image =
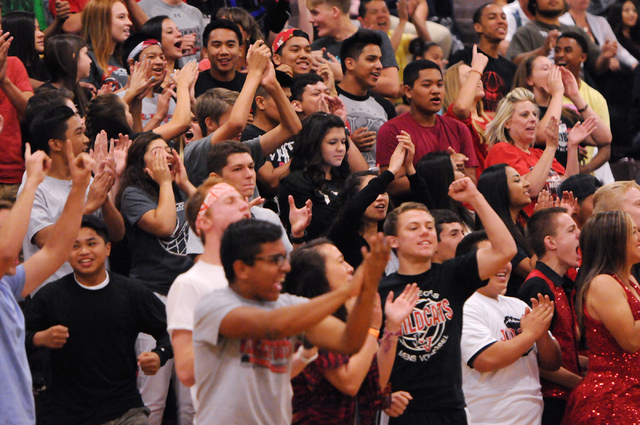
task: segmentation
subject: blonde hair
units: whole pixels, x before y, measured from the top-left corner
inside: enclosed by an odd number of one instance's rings
[[[445,96],[443,102],[443,110],[446,112],[451,104],[455,103],[460,91],[462,85],[459,72],[461,66],[466,65],[462,60],[454,65],[448,68],[444,75]],[[479,117],[484,117],[483,102],[476,102],[476,112]],[[474,127],[481,137],[484,131],[472,120]]]
[[[82,36],[86,41],[91,50],[95,55],[98,66],[105,71],[107,70],[109,58],[113,54],[117,55],[120,46],[114,41],[111,35],[112,17],[112,11],[113,5],[117,2],[125,3],[121,0],[90,0],[85,7],[83,11],[82,22]]]
[[[515,110],[515,104],[519,102],[528,101],[533,104],[537,113],[539,113],[539,109],[535,103],[535,99],[534,95],[530,90],[523,88],[515,88],[510,92],[500,101],[494,118],[487,126],[485,133],[489,147],[499,142],[507,142],[513,145],[513,141],[509,135],[509,131],[505,126],[506,122],[512,118]]]
[[[619,181],[601,187],[595,192],[593,200],[593,214],[609,211],[622,210],[624,193],[633,188],[640,190],[640,186],[634,181]]]

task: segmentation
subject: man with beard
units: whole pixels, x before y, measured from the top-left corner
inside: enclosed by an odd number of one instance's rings
[[[518,29],[511,42],[507,51],[507,58],[517,64],[532,56],[549,56],[554,48],[559,34],[567,32],[576,32],[583,36],[588,42],[588,55],[587,70],[598,74],[608,71],[609,66],[609,54],[603,54],[600,48],[594,44],[582,29],[576,26],[568,26],[560,23],[559,18],[565,11],[564,0],[530,0],[528,5],[529,11],[534,14],[534,19],[526,25]],[[602,49],[608,52],[609,44],[605,44]]]

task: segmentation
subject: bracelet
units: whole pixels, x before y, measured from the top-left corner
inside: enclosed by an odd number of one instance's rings
[[[477,72],[482,78],[483,73],[475,69],[471,68],[469,72]]]
[[[290,232],[289,237],[289,239],[292,244],[296,244],[297,245],[306,242],[307,236],[307,231],[305,230],[302,237],[294,237]]]
[[[368,331],[370,335],[374,336],[376,339],[379,338],[380,332],[380,330],[375,328],[371,327]]]
[[[577,112],[581,114],[587,110],[589,106],[588,104],[589,103],[585,104],[584,108],[580,109],[577,110]]]
[[[396,332],[392,333],[393,332],[387,332],[389,331],[385,330],[383,336],[383,338],[386,338],[388,336],[398,336],[402,335],[402,330],[400,330]]]
[[[298,358],[303,364],[307,365],[311,363],[317,359],[318,357],[318,352],[315,353],[312,357],[308,358],[305,357],[303,353],[303,349],[302,345],[298,351]]]

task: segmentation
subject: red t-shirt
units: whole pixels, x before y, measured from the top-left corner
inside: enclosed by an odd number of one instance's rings
[[[0,146],[2,146],[2,155],[0,155],[0,183],[5,184],[20,184],[25,168],[22,150],[22,140],[20,124],[18,113],[2,90],[0,90],[0,114],[4,119],[4,125],[0,134]],[[26,69],[18,57],[9,56],[8,58],[6,78],[10,79],[17,88],[24,93],[26,91],[33,92]]]
[[[464,154],[469,159],[464,167],[475,167],[479,165],[475,152],[472,138],[468,128],[456,119],[436,115],[435,125],[431,127],[425,127],[419,124],[413,117],[410,111],[388,121],[380,127],[377,135],[376,150],[376,162],[382,166],[387,166],[392,155],[398,143],[396,136],[403,130],[409,134],[415,147],[414,165],[425,155],[430,152],[447,151],[447,147],[452,147],[456,152]]]
[[[89,0],[68,0],[70,9],[70,13],[75,13],[82,12]],[[52,0],[49,3],[49,7],[51,12],[54,17],[56,16],[56,1]]]
[[[537,148],[530,148],[528,153],[506,142],[499,142],[490,148],[485,163],[485,168],[497,164],[504,163],[515,169],[519,174],[523,176],[529,173],[537,163],[544,151]],[[554,157],[544,188],[548,190],[552,194],[556,194],[556,189],[562,180],[561,178],[565,173],[565,169]],[[535,201],[534,199],[531,204],[523,210],[530,216],[533,212]]]

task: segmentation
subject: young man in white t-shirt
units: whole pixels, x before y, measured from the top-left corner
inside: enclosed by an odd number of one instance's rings
[[[174,351],[176,373],[183,384],[191,388],[195,383],[192,335],[193,331],[193,316],[197,302],[203,297],[214,290],[228,285],[220,260],[220,244],[223,232],[231,223],[250,217],[249,207],[243,196],[234,188],[217,177],[211,177],[202,184],[186,204],[187,218],[191,227],[200,237],[204,245],[204,253],[191,269],[177,277],[168,294],[167,301],[167,324]],[[192,389],[192,398],[197,409],[196,389]]]
[[[487,285],[477,290],[465,303],[463,309],[463,324],[461,342],[463,381],[463,390],[467,408],[469,423],[520,424],[539,424],[542,417],[543,405],[539,375],[539,367],[545,370],[557,370],[561,362],[560,346],[548,331],[554,312],[554,304],[548,297],[540,295],[537,300],[532,300],[532,309],[519,299],[504,296],[511,271],[511,264],[507,262],[503,268],[490,278]],[[461,255],[491,246],[485,232],[473,232],[459,243],[456,254]]]

